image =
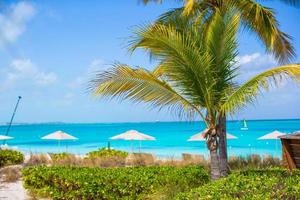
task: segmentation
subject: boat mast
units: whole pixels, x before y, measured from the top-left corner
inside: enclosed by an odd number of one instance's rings
[[[8,127],[6,131],[6,134],[5,135],[7,136],[9,132],[14,118],[18,107],[20,101],[22,97],[20,96],[18,96],[18,99],[13,112],[11,119],[8,125]]]

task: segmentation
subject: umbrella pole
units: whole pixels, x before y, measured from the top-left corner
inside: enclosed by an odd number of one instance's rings
[[[131,148],[132,154],[134,150],[133,147],[133,140],[131,140]]]

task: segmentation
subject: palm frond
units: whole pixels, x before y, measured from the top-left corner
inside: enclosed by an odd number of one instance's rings
[[[196,4],[196,0],[185,0],[185,3],[183,13],[184,15],[188,15],[195,10],[194,8]]]
[[[207,29],[205,36],[206,47],[210,54],[214,56],[213,62],[215,68],[216,66],[216,71],[220,73],[219,75],[225,75],[224,78],[228,80],[228,81],[234,77],[231,72],[235,72],[232,70],[232,66],[236,56],[237,56],[237,44],[236,37],[239,25],[239,15],[235,14],[234,12],[230,13],[229,12],[225,15],[222,16],[217,10],[216,13],[211,21],[211,22]]]
[[[239,23],[239,19],[238,15],[231,13],[223,17],[220,12],[216,11],[216,13],[211,20],[210,25],[204,30],[200,27],[190,23],[184,31],[178,29],[170,24],[166,25],[162,24],[156,24],[149,27],[142,27],[136,34],[135,40],[131,43],[133,52],[137,48],[141,48],[150,51],[153,56],[159,58],[161,62],[153,73],[160,77],[164,77],[173,86],[181,91],[194,105],[198,105],[202,107],[217,109],[218,106],[222,105],[223,97],[230,88],[234,87],[233,79],[236,75],[236,70],[233,66],[233,62],[237,54],[236,47],[236,34]],[[186,21],[181,22],[186,24]]]
[[[177,21],[178,17],[189,17],[191,21],[196,21],[198,15],[203,15],[201,19],[206,19],[202,22],[209,23],[214,14],[216,10],[220,10],[224,13],[231,12],[232,9],[236,9],[237,13],[241,14],[241,22],[244,26],[244,27],[252,32],[256,33],[259,38],[265,45],[267,52],[272,53],[279,62],[283,63],[291,61],[295,56],[295,52],[294,48],[292,44],[292,40],[290,36],[280,30],[279,23],[275,17],[275,12],[271,8],[265,7],[256,1],[252,0],[200,0],[185,0],[185,5],[184,7],[172,10],[163,14],[158,21],[166,23],[175,22]],[[279,0],[291,5],[298,7],[300,4],[300,0]]]
[[[201,113],[199,109],[192,104],[186,99],[177,92],[166,82],[158,78],[151,72],[141,68],[133,69],[126,65],[116,64],[111,70],[99,73],[95,77],[90,83],[90,87],[89,88],[94,95],[97,96],[126,99],[131,100],[135,102],[142,102],[149,103],[152,107],[157,108],[168,107],[172,110],[181,114],[187,114],[187,116],[192,117],[196,113]]]
[[[214,100],[212,101],[215,107],[222,105],[224,98],[229,90],[235,86],[234,79],[237,75],[236,72],[238,68],[234,66],[235,59],[237,55],[237,43],[236,38],[239,25],[239,16],[234,12],[227,12],[227,14],[222,16],[217,10],[207,29],[206,33],[205,38],[207,49],[213,57],[213,62],[212,60],[215,75],[216,79],[216,83],[214,89]]]
[[[187,14],[187,15],[191,13],[192,12],[193,12],[195,4],[197,3],[197,0],[173,0],[179,2],[184,2],[184,7],[183,14]],[[162,0],[139,0],[139,2],[143,2],[144,4],[148,4],[150,2],[162,3],[164,1]]]
[[[177,31],[176,27],[168,26],[160,24],[156,24],[148,28],[141,28],[136,34],[135,40],[132,41],[132,50],[139,48],[145,49],[151,52],[151,54],[161,60],[165,66],[169,67],[164,69],[167,70],[168,78],[173,82],[172,84],[184,91],[185,96],[189,97],[195,105],[204,106],[205,103],[204,98],[207,92],[208,91],[204,88],[208,80],[213,84],[214,80],[210,78],[208,70],[212,59],[210,54],[203,53],[201,42],[201,31],[190,26],[190,30],[183,32]]]
[[[267,51],[273,53],[274,55],[281,63],[288,62],[295,56],[295,52],[293,47],[291,43],[291,37],[279,30],[279,23],[275,17],[274,11],[270,8],[265,7],[258,3],[252,0],[238,1],[233,0],[236,7],[241,15],[242,20],[244,27],[245,27],[255,33],[257,33],[258,37],[263,41],[266,47]]]
[[[244,106],[248,103],[252,103],[260,93],[264,90],[268,90],[272,84],[276,86],[285,78],[289,79],[293,79],[300,83],[300,64],[289,64],[291,65],[286,65],[270,69],[252,78],[245,83],[234,92],[228,96],[227,101],[222,105],[221,110],[224,113],[233,113],[237,110]]]

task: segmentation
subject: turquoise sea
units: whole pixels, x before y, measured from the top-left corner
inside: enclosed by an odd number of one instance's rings
[[[78,123],[68,124],[59,123],[39,124],[13,125],[9,135],[15,138],[7,141],[7,145],[18,149],[26,153],[51,152],[59,152],[67,150],[69,152],[79,154],[84,154],[88,152],[102,147],[106,147],[110,137],[124,132],[133,129],[152,136],[156,137],[156,141],[143,141],[141,151],[146,152],[153,153],[160,157],[176,158],[180,157],[181,153],[188,153],[208,155],[205,142],[188,142],[187,139],[194,134],[198,133],[204,129],[204,124],[201,122],[151,122],[147,123],[98,123],[82,124]],[[238,139],[228,140],[228,147],[229,155],[266,154],[277,156],[281,155],[280,141],[272,140],[257,140],[257,138],[275,130],[288,133],[300,130],[300,120],[249,120],[247,122],[249,130],[245,131],[239,130],[242,126],[242,121],[229,121],[227,127],[227,132],[238,137]],[[80,139],[76,141],[61,142],[60,149],[56,141],[49,141],[40,139],[41,137],[57,130],[62,130]],[[111,141],[111,146],[116,149],[131,151],[131,146],[130,141]],[[5,134],[7,126],[2,125],[0,128],[0,134]],[[135,141],[134,146],[134,151],[138,151],[139,143]]]

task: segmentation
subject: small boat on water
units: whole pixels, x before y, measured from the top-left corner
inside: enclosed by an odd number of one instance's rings
[[[248,128],[246,120],[244,118],[243,123],[243,128],[242,126],[241,130],[248,130]]]

